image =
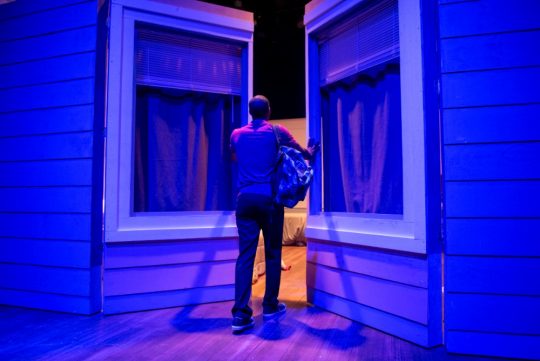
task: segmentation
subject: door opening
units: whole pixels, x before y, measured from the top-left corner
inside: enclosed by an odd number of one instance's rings
[[[307,242],[305,236],[305,230],[307,218],[307,210],[308,200],[306,196],[306,200],[298,203],[293,209],[285,208],[285,217],[283,234],[282,269],[282,273],[279,299],[288,303],[302,302],[306,303],[306,258]],[[255,298],[261,298],[264,296],[265,284],[265,269],[263,240],[261,235],[259,239],[259,245],[255,261],[253,279],[253,289],[252,293]],[[306,147],[307,143],[306,130],[306,122],[305,118],[288,119],[270,120],[271,124],[278,124],[286,127],[300,145]]]

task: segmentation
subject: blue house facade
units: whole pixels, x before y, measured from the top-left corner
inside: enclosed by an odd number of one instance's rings
[[[425,346],[444,343],[451,352],[522,358],[538,358],[539,307],[538,288],[538,236],[534,230],[538,220],[538,163],[537,158],[539,89],[533,85],[538,77],[539,50],[528,45],[538,43],[538,2],[524,1],[512,4],[495,1],[380,1],[371,6],[351,1],[312,1],[306,8],[306,41],[308,89],[308,118],[311,133],[324,139],[332,125],[325,127],[325,121],[350,124],[351,117],[360,122],[369,122],[368,104],[348,95],[360,92],[368,80],[372,93],[397,71],[374,66],[373,58],[381,57],[380,64],[399,63],[401,86],[393,91],[401,96],[401,108],[404,209],[397,218],[388,219],[372,210],[370,215],[355,213],[354,207],[345,209],[346,215],[324,211],[333,207],[334,187],[324,188],[333,178],[320,168],[316,174],[322,175],[312,189],[312,206],[308,224],[308,299],[314,304]],[[354,48],[354,38],[361,45],[364,33],[378,34],[376,29],[383,29],[380,43],[385,49]],[[355,168],[354,163],[327,155],[328,159]],[[400,39],[388,40],[398,26]],[[347,143],[342,149],[355,153],[355,148]],[[350,186],[349,198],[354,198],[356,190]],[[325,101],[330,104],[330,115],[324,108]],[[407,203],[417,210],[407,212]],[[325,61],[328,50],[334,57]],[[349,59],[348,53],[360,54]],[[369,142],[369,134],[361,137]]]
[[[538,152],[540,126],[538,122],[540,89],[534,86],[540,77],[540,51],[533,45],[540,40],[538,30],[540,3],[532,1],[519,1],[512,4],[498,1],[459,3],[446,2],[439,7],[441,70],[441,108],[445,217],[444,237],[445,311],[445,338],[448,349],[455,352],[487,354],[510,357],[539,358],[538,350],[540,315],[538,308],[540,285],[537,281],[540,272],[538,223],[540,194]]]
[[[426,347],[444,344],[450,352],[540,360],[540,239],[539,126],[540,102],[540,2],[532,0],[406,1],[314,0],[305,7],[306,49],[307,126],[309,135],[323,140],[323,152],[311,192],[306,233],[308,239],[306,284],[310,303]],[[137,160],[151,157],[154,147],[147,145],[140,159],[136,154],[138,125],[134,99],[149,106],[159,103],[159,111],[176,111],[168,100],[192,99],[188,91],[220,94],[203,104],[219,104],[229,126],[247,122],[246,101],[252,94],[253,18],[249,13],[197,2],[114,0],[110,2],[70,0],[40,1],[17,0],[0,6],[0,304],[80,314],[115,313],[232,299],[237,241],[233,213],[228,202],[178,204],[154,202],[150,192],[139,192],[134,183],[150,186],[149,175],[138,178],[134,174],[159,174],[160,168],[137,168]],[[189,37],[191,49],[205,49],[230,66],[225,78],[186,78],[167,67],[158,75],[146,72],[142,59],[157,48],[183,54]],[[356,102],[357,94],[375,94],[373,103],[385,98],[383,108]],[[374,37],[381,46],[361,47],[363,36]],[[369,151],[356,145],[358,138],[365,142],[368,128],[372,147]],[[368,165],[370,175],[359,188],[350,180],[363,178]],[[155,87],[177,89],[173,92],[156,94]],[[378,169],[371,160],[383,160],[388,168]],[[367,124],[359,130],[356,119]],[[362,163],[354,163],[361,152]]]
[[[102,109],[104,76],[98,79],[99,69],[104,67],[103,53],[98,52],[98,3],[71,1],[40,2],[24,1],[0,6],[1,30],[1,109],[2,159],[1,180],[3,193],[1,222],[2,251],[1,303],[67,312],[89,314],[101,311],[101,282],[102,254],[100,200],[102,192],[103,144],[104,119]]]

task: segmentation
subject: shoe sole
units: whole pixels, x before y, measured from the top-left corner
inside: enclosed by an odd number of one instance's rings
[[[232,331],[235,332],[240,332],[245,330],[250,329],[254,327],[254,322],[251,323],[251,324],[239,326],[232,326]]]
[[[284,317],[286,313],[286,308],[285,310],[270,314],[263,314],[263,319],[264,321],[275,320],[280,320]]]

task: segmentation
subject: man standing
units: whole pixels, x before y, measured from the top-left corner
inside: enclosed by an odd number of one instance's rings
[[[273,127],[268,121],[270,114],[270,106],[267,97],[258,95],[249,100],[249,112],[253,119],[249,124],[233,131],[231,137],[231,150],[234,158],[238,163],[238,186],[239,192],[237,200],[236,219],[239,236],[239,255],[236,263],[235,278],[235,303],[232,309],[233,318],[232,327],[233,332],[240,332],[253,327],[254,323],[252,316],[253,312],[249,304],[251,293],[253,266],[260,231],[263,231],[266,267],[266,287],[263,302],[263,320],[278,319],[286,313],[286,306],[278,301],[281,272],[281,260],[284,207],[274,203],[272,195],[272,177],[277,158],[278,146]],[[305,149],[297,143],[288,130],[281,126],[276,126],[276,130],[279,134],[280,144],[299,150],[307,160],[318,150],[318,144]]]

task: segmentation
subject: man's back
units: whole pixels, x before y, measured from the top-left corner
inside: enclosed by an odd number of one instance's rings
[[[238,162],[238,188],[241,193],[256,193],[260,194],[271,195],[271,179],[277,155],[277,143],[271,124],[264,120],[256,120],[241,128],[234,130],[231,136],[231,148],[236,154],[236,158]]]
[[[265,120],[258,119],[241,128],[234,130],[231,136],[231,149],[236,154],[236,158],[238,162],[238,188],[240,193],[255,193],[271,196],[272,194],[271,182],[272,176],[277,159],[277,154],[278,150],[277,141],[272,124]],[[299,145],[288,130],[284,127],[277,125],[276,129],[279,135],[280,145],[284,145],[299,150],[303,154],[309,156],[308,151]]]

